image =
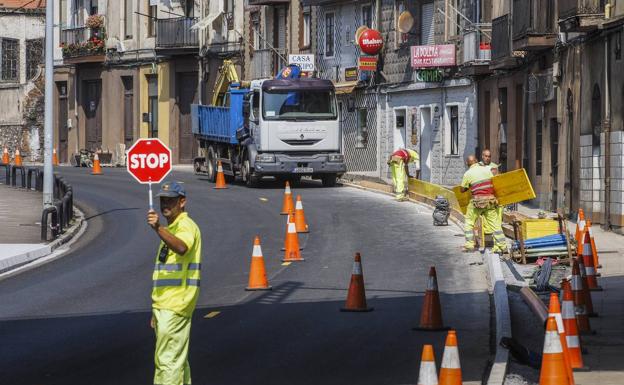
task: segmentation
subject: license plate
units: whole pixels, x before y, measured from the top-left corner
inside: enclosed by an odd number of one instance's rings
[[[297,167],[293,169],[293,173],[313,173],[313,168],[309,167]]]

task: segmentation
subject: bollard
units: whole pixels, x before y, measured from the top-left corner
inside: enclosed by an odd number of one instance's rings
[[[12,185],[13,187],[17,187],[17,170],[21,171],[20,172],[21,178],[21,188],[26,188],[26,174],[24,166],[13,166],[11,169],[11,173]]]
[[[35,180],[35,186],[34,190],[36,190],[40,171],[38,168],[30,167],[27,170],[27,189],[32,190],[33,190],[32,178],[34,174]]]
[[[42,213],[41,224],[41,241],[47,242],[48,219],[51,215],[52,219],[51,223],[52,234],[55,239],[58,234],[57,230],[58,226],[58,212],[56,206],[50,206],[43,209]]]
[[[63,214],[63,204],[62,200],[55,199],[54,201],[54,205],[57,209],[58,217],[58,230],[57,234],[62,234],[65,226]]]
[[[7,163],[0,163],[0,167],[3,167],[5,170],[5,184],[8,186],[10,186],[10,181],[11,181],[10,177],[10,173],[11,165]]]
[[[63,219],[66,226],[68,228],[71,220],[70,209],[69,201],[71,200],[71,193],[67,193],[62,199],[63,209],[63,214],[64,218]]]
[[[41,170],[40,171],[37,175],[36,185],[35,187],[36,191],[43,191],[43,176],[44,172],[45,171]]]

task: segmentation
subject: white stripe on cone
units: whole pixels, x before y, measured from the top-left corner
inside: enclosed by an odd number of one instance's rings
[[[583,246],[583,255],[592,255],[591,246],[590,242],[585,242]]]
[[[581,276],[579,275],[573,275],[572,278],[571,282],[572,290],[574,291],[578,291],[582,290],[582,285]]]
[[[562,353],[563,351],[559,336],[556,331],[546,331],[543,354],[553,354]]]
[[[428,291],[436,291],[438,290],[437,281],[435,277],[429,277],[427,288]]]
[[[441,367],[449,369],[460,369],[460,364],[459,355],[457,346],[445,346],[442,361]]]
[[[574,305],[573,301],[563,301],[562,306],[562,318],[565,319],[575,319]]]
[[[579,348],[580,346],[580,341],[578,335],[568,335],[567,337],[566,335],[566,340],[568,348]]]
[[[219,172],[223,172],[223,169],[221,164],[219,164],[217,170]]]
[[[353,271],[352,275],[362,275],[362,268],[360,262],[354,262]]]
[[[291,194],[291,190],[290,186],[286,186],[285,190],[285,194]]]
[[[431,361],[422,361],[421,363],[418,380],[418,385],[438,385],[438,380],[435,363]]]
[[[99,157],[97,153],[95,153],[94,157],[94,161],[99,160]],[[18,153],[19,155],[19,152]]]
[[[586,270],[586,272],[588,276],[592,276],[595,275],[595,269],[592,267],[587,267]]]
[[[254,245],[252,255],[252,257],[263,257],[261,247],[260,245]]]
[[[295,205],[296,210],[303,210],[302,204],[300,200],[297,200],[296,203],[296,207]]]
[[[296,228],[294,223],[290,222],[289,221],[288,228],[288,233],[296,233]]]
[[[564,328],[562,315],[559,313],[548,313],[548,317],[553,317],[555,318],[559,334],[564,333]]]

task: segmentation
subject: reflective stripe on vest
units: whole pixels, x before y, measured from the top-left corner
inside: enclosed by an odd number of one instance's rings
[[[182,264],[173,264],[157,263],[155,266],[155,270],[158,271],[164,270],[165,271],[182,271]]]
[[[154,288],[155,287],[159,287],[178,286],[182,286],[182,279],[157,279],[153,281]]]
[[[201,270],[201,263],[189,263],[188,268],[188,270]]]
[[[187,286],[195,286],[199,287],[200,285],[200,280],[198,279],[187,279],[186,282]]]
[[[473,196],[484,195],[494,195],[494,190],[493,185],[491,179],[485,179],[487,180],[482,180],[475,182],[470,185],[470,190]]]

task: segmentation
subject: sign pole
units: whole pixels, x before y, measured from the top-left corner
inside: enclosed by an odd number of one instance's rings
[[[153,210],[153,199],[152,188],[152,184],[151,179],[148,184],[149,186],[149,206],[150,210]]]

